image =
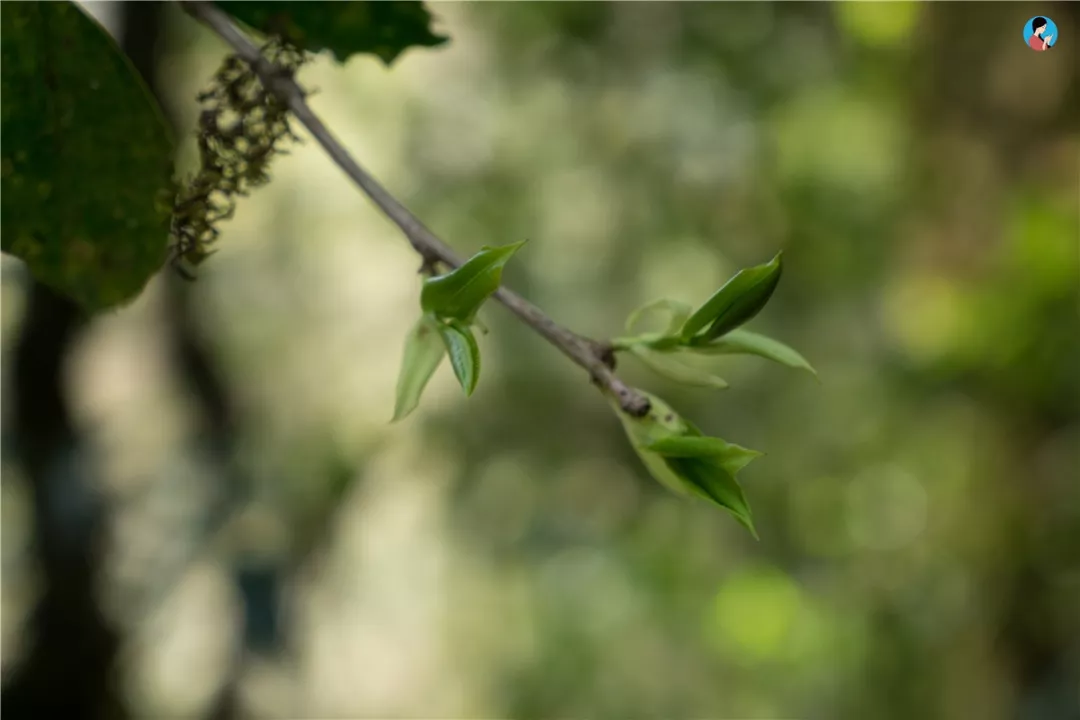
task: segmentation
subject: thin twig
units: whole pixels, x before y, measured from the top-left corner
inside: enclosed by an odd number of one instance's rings
[[[291,74],[267,60],[253,43],[236,28],[229,16],[209,2],[182,1],[182,5],[187,12],[207,25],[234,49],[237,55],[249,64],[267,88],[281,99],[335,162],[352,180],[403,232],[426,266],[439,262],[456,269],[462,263],[453,250],[368,174],[336,139],[307,103],[304,92]],[[494,296],[528,325],[577,364],[587,370],[596,384],[613,395],[626,413],[641,417],[649,411],[649,402],[646,397],[620,380],[613,372],[613,354],[608,345],[579,335],[558,324],[537,307],[507,288],[501,287]]]

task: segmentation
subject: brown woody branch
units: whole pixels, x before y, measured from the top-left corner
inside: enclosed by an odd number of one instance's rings
[[[230,46],[238,56],[248,63],[266,87],[283,101],[334,161],[352,180],[403,232],[412,246],[421,256],[426,268],[440,262],[455,269],[462,263],[453,250],[366,172],[332,134],[306,102],[305,93],[290,73],[275,65],[262,55],[257,46],[238,30],[228,15],[209,2],[183,1],[182,5],[188,13],[208,26]],[[639,417],[648,413],[650,406],[646,397],[620,380],[613,371],[614,356],[609,345],[579,335],[555,322],[540,309],[506,287],[501,287],[494,296],[529,326],[574,362],[589,372],[594,382],[613,396],[625,412]]]

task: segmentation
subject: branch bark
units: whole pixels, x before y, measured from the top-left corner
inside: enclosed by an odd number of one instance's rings
[[[431,231],[372,177],[337,140],[306,102],[305,93],[291,74],[267,60],[254,43],[238,30],[228,15],[209,2],[185,0],[181,4],[188,13],[205,24],[231,46],[237,55],[249,64],[268,90],[280,98],[333,160],[349,177],[403,232],[426,266],[440,262],[454,269],[463,262],[449,246]],[[502,287],[494,294],[498,300],[571,360],[589,372],[594,382],[614,397],[625,412],[637,417],[647,414],[650,408],[648,398],[627,385],[613,372],[614,356],[607,344],[579,335],[555,322],[540,309],[506,287]]]

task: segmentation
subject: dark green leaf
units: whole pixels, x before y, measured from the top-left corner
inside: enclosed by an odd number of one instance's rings
[[[355,53],[372,53],[389,65],[406,49],[412,46],[433,47],[445,43],[448,38],[434,34],[430,29],[431,17],[423,3],[409,0],[379,1],[352,0],[340,2],[312,2],[308,0],[284,0],[279,2],[229,1],[217,3],[221,8],[251,27],[265,34],[281,37],[299,48],[313,52],[329,49],[338,61],[343,63]]]
[[[724,334],[750,320],[765,306],[775,290],[782,272],[781,253],[778,253],[769,263],[741,270],[726,283],[688,319],[680,332],[685,341],[697,336],[707,341]],[[699,334],[707,325],[707,330],[699,336]]]
[[[662,311],[670,315],[667,327],[662,334],[666,336],[677,332],[690,316],[693,310],[691,306],[680,301],[669,299],[660,299],[646,304],[633,311],[628,317],[626,323],[627,332],[634,332],[634,326],[647,314]]]
[[[729,443],[719,438],[698,436],[672,436],[656,440],[643,448],[669,458],[714,458],[719,461],[725,470],[734,476],[755,458],[761,456],[760,452]]]
[[[478,345],[469,327],[459,321],[451,321],[447,323],[438,323],[438,329],[449,356],[454,371],[467,397],[472,394],[477,384],[480,370],[480,358]]]
[[[740,486],[731,473],[726,470],[721,462],[714,458],[688,458],[664,457],[664,463],[699,496],[712,501],[726,509],[757,538],[758,536],[753,525],[751,509]]]
[[[402,419],[411,413],[417,406],[424,389],[447,352],[440,334],[437,321],[429,315],[424,315],[414,326],[407,337],[403,359],[396,390],[396,404],[392,422]]]
[[[731,331],[707,344],[693,346],[687,349],[704,354],[751,354],[763,357],[793,368],[806,370],[816,376],[816,371],[801,354],[782,342],[769,337],[740,328]]]
[[[24,260],[37,280],[93,311],[119,305],[135,297],[165,261],[168,239],[172,142],[159,108],[132,67],[105,30],[70,2],[0,2],[0,65],[2,157],[0,176],[0,213],[3,217],[2,250]]]
[[[688,494],[704,498],[725,508],[756,537],[749,505],[740,487],[734,478],[735,472],[748,462],[747,454],[755,452],[739,448],[743,455],[729,451],[726,460],[713,455],[705,455],[688,457],[664,456],[650,448],[654,447],[679,448],[681,440],[693,442],[701,434],[699,429],[683,418],[661,399],[648,393],[644,393],[650,402],[650,412],[643,418],[633,417],[622,411],[614,397],[608,399],[622,423],[633,448],[655,479],[671,490],[682,495]],[[724,443],[716,438],[705,438],[712,441]],[[738,447],[723,443],[729,448]]]
[[[721,378],[705,370],[685,364],[669,353],[658,352],[642,345],[635,345],[630,348],[631,352],[655,372],[674,381],[687,385],[717,389],[724,389],[728,387],[728,383]]]
[[[460,267],[447,274],[425,280],[421,294],[421,307],[426,312],[431,312],[442,318],[451,318],[471,323],[483,302],[498,289],[505,264],[526,242],[521,242],[500,247],[485,247]]]

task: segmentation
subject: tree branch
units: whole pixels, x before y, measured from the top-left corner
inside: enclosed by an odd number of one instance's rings
[[[250,40],[238,30],[228,15],[209,2],[181,1],[186,12],[204,23],[232,47],[236,54],[250,65],[267,89],[283,101],[334,161],[352,180],[403,232],[426,266],[439,262],[456,269],[462,263],[453,250],[368,174],[336,139],[306,102],[305,93],[291,74],[267,60]],[[647,414],[650,408],[646,397],[620,380],[613,372],[613,356],[608,345],[579,335],[558,324],[537,307],[507,288],[501,286],[494,296],[534,330],[574,362],[589,372],[594,382],[615,397],[624,411],[638,417]]]

